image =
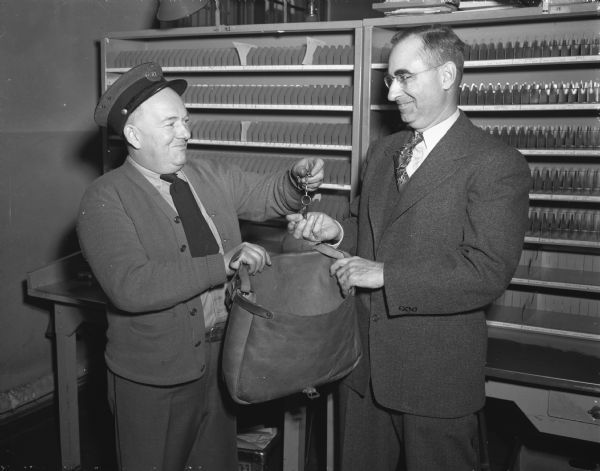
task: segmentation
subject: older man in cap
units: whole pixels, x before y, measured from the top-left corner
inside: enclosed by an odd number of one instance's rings
[[[237,470],[236,422],[221,389],[218,371],[220,343],[227,314],[224,302],[224,288],[230,276],[244,263],[252,274],[270,263],[269,255],[263,247],[242,241],[238,219],[262,220],[296,212],[300,208],[301,180],[311,190],[317,189],[323,180],[323,163],[321,159],[305,158],[298,161],[287,171],[266,175],[250,173],[205,159],[186,160],[186,146],[190,136],[190,118],[181,97],[187,85],[184,80],[166,80],[159,65],[148,63],[133,68],[124,74],[102,95],[95,113],[95,122],[126,138],[129,154],[124,164],[98,178],[87,190],[82,200],[77,227],[81,247],[95,276],[109,299],[107,341],[105,356],[108,368],[108,396],[115,420],[117,452],[120,469],[130,471]]]

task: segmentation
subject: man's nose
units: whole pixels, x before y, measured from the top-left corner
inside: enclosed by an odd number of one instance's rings
[[[182,123],[179,127],[178,137],[188,140],[191,138],[191,134],[190,127],[188,123]]]
[[[393,80],[388,90],[388,94],[387,97],[388,101],[394,101],[398,98],[397,97],[404,93],[404,91],[403,87],[399,82],[398,80]]]

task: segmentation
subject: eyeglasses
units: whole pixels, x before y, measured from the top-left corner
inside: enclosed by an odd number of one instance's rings
[[[434,67],[417,72],[413,73],[401,73],[394,75],[390,75],[388,74],[384,76],[384,82],[387,88],[390,88],[394,82],[394,81],[398,81],[399,85],[405,86],[411,79],[420,74],[439,68],[442,65],[439,65]]]

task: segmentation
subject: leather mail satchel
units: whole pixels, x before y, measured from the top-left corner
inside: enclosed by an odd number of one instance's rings
[[[233,399],[240,404],[259,403],[303,392],[310,396],[317,396],[316,387],[341,379],[355,368],[362,354],[357,322],[354,297],[343,298],[335,278],[328,275],[332,259],[315,250],[271,255],[272,264],[251,278],[243,268],[239,270],[228,296],[231,305],[223,349],[222,367],[226,384]]]

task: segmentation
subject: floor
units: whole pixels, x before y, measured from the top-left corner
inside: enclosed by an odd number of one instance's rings
[[[589,443],[544,436],[535,431],[514,405],[505,401],[489,400],[486,409],[491,471],[557,471],[600,470],[600,446]],[[17,419],[0,422],[0,471],[55,471],[60,469],[58,432],[55,407],[48,405]],[[105,398],[103,381],[91,379],[80,392],[80,414],[82,471],[115,471],[115,464],[111,421]],[[324,451],[322,447],[324,428],[324,403],[317,402],[308,416],[307,431],[310,429],[305,471],[325,471]],[[250,423],[266,412],[256,408],[255,412],[244,417],[243,421]],[[277,463],[269,465],[265,471],[281,471],[281,462],[279,458]],[[517,430],[523,446],[520,453],[516,453],[518,443],[514,437]],[[263,470],[263,468],[252,468],[252,471]]]

